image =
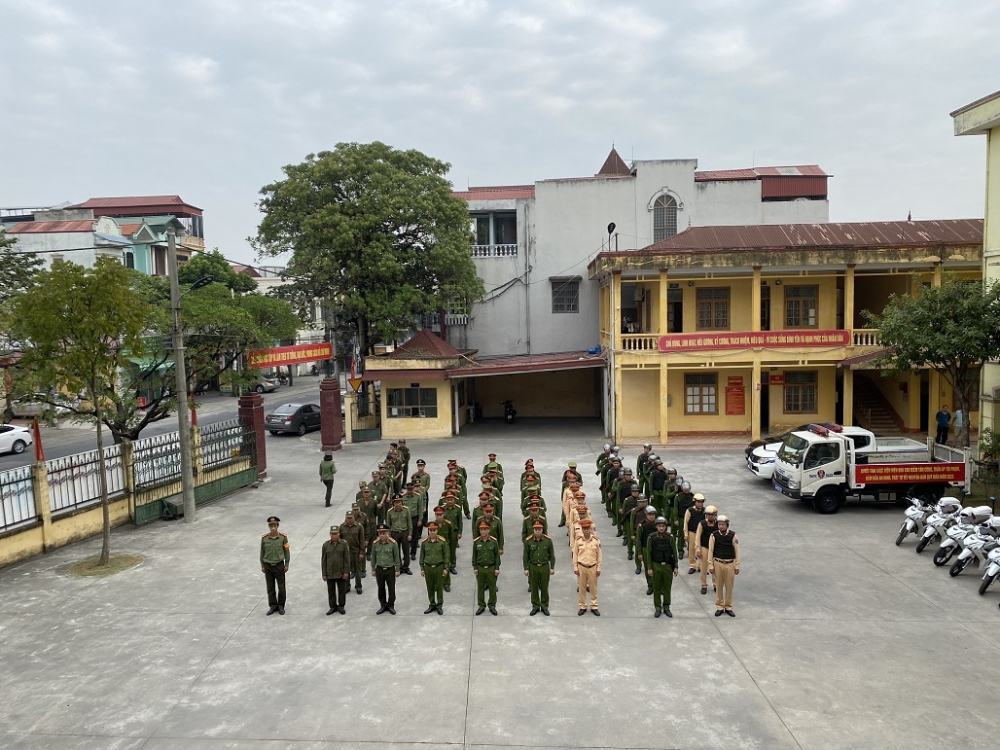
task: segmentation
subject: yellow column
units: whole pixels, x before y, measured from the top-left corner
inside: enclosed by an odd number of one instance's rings
[[[849,368],[844,369],[842,395],[843,400],[842,409],[842,420],[843,424],[849,426],[853,424],[853,370]],[[845,289],[845,317],[847,308],[846,305],[846,286]],[[853,267],[848,270],[853,271]]]
[[[855,285],[855,264],[848,264],[845,275],[844,296],[844,329],[853,331],[854,325]],[[851,424],[845,417],[845,424]],[[845,389],[846,387],[846,377],[845,379]]]
[[[754,266],[753,269],[751,303],[751,330],[757,332],[761,330],[761,266]]]
[[[932,284],[933,287],[940,287],[942,282],[942,264],[939,262],[934,265]]]
[[[759,355],[755,352],[754,354],[750,387],[751,391],[751,437],[753,441],[761,438],[761,391],[759,387],[761,380],[761,371]],[[759,331],[759,281],[756,287],[758,300],[757,309],[757,319],[758,327],[754,329]]]
[[[613,374],[612,413],[613,415],[611,432],[612,442],[619,442],[621,433],[620,427],[621,421],[622,395],[622,380],[620,364],[613,358]]]
[[[660,397],[659,410],[660,424],[659,431],[661,444],[666,445],[668,441],[668,409],[669,379],[668,366],[665,352],[661,357],[659,372],[659,389]]]
[[[621,334],[621,271],[614,271],[612,274],[612,292],[610,300],[610,313],[612,348],[617,351],[621,350],[622,343]]]
[[[666,335],[668,331],[668,312],[667,308],[668,302],[668,292],[669,286],[667,269],[661,269],[659,280],[659,309],[658,332],[661,336]]]

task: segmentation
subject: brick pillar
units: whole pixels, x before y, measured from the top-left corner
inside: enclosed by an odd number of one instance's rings
[[[239,396],[238,407],[238,415],[241,425],[252,428],[255,434],[256,454],[256,466],[259,477],[262,481],[267,478],[267,467],[265,437],[263,401],[261,395],[254,393],[250,393]]]
[[[340,395],[340,384],[337,378],[326,378],[320,384],[321,433],[322,451],[331,451],[340,450],[343,438],[342,421],[342,409]]]

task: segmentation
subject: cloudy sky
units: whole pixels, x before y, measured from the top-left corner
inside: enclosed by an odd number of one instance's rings
[[[99,196],[175,193],[205,209],[206,241],[232,259],[253,260],[246,238],[256,232],[258,190],[281,176],[280,167],[341,142],[381,140],[399,148],[416,148],[452,164],[454,186],[529,183],[540,179],[594,174],[614,143],[624,158],[697,158],[701,169],[816,163],[831,173],[831,220],[852,221],[983,216],[985,138],[954,138],[949,112],[1000,88],[1000,2],[805,0],[699,0],[695,2],[584,0],[144,0],[0,0],[0,207],[49,205]]]

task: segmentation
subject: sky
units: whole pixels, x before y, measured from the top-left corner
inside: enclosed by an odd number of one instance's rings
[[[0,207],[45,206],[103,196],[174,194],[205,210],[206,245],[241,263],[256,260],[246,239],[257,232],[259,190],[282,177],[281,168],[342,142],[382,141],[400,149],[417,149],[453,165],[449,176],[456,188],[593,175],[614,143],[624,159],[696,158],[700,170],[817,163],[830,174],[831,222],[983,217],[986,138],[954,136],[950,112],[1000,88],[1000,2],[804,0],[699,0],[695,2],[584,0],[143,0],[0,0]]]

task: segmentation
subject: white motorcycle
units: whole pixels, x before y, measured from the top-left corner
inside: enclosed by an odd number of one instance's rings
[[[979,588],[979,594],[983,595],[988,589],[1000,576],[1000,545],[989,553],[988,558],[989,563],[985,572]]]
[[[905,509],[904,513],[906,517],[895,540],[895,545],[899,546],[906,537],[910,534],[922,535],[925,527],[926,520],[934,511],[936,506],[932,503],[928,503],[921,498],[908,496],[904,498],[910,502],[910,506]]]
[[[970,508],[964,508],[960,511],[958,523],[947,530],[947,538],[942,541],[941,545],[934,556],[933,561],[936,566],[944,566],[957,554],[961,552],[964,539],[975,532],[976,526],[989,520],[992,516],[992,506],[977,506]]]
[[[952,566],[949,572],[952,577],[958,576],[974,561],[979,568],[985,567],[990,552],[998,547],[1000,531],[1000,517],[992,517],[989,521],[977,527],[974,533],[965,538],[963,543],[964,548],[958,558]]]
[[[959,514],[962,508],[961,501],[956,498],[944,497],[937,504],[935,512],[926,519],[925,529],[916,547],[916,553],[920,553],[932,542],[939,542],[946,538],[947,530],[958,522]]]

